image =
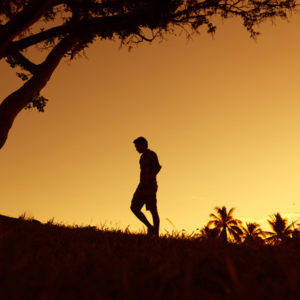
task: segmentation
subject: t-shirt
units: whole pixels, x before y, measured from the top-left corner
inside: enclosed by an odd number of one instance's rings
[[[140,167],[141,171],[140,176],[140,181],[142,184],[145,179],[145,177],[152,175],[151,177],[152,181],[148,183],[155,183],[156,185],[156,174],[160,171],[161,167],[159,163],[158,158],[155,152],[149,149],[148,149],[141,155],[140,160]]]

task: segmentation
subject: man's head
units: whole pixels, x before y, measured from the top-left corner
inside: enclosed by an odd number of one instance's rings
[[[141,153],[145,152],[148,148],[148,144],[147,140],[143,137],[139,137],[132,142],[135,144],[136,150],[140,153]]]

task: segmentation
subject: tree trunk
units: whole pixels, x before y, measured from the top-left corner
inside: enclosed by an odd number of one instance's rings
[[[220,235],[223,242],[226,243],[227,243],[227,231],[226,227],[223,227],[223,228]]]
[[[12,40],[29,27],[41,18],[45,11],[55,4],[58,0],[35,0],[23,8],[23,10],[6,23],[0,30],[0,58],[4,51],[5,53],[5,48]]]
[[[66,53],[68,51],[73,47],[77,40],[78,36],[68,36],[57,44],[53,49],[48,55],[45,61],[39,66],[38,70],[21,88],[14,92],[5,99],[0,105],[0,149],[2,148],[6,141],[9,131],[13,124],[14,120],[19,112],[27,106],[38,93],[42,90],[49,80],[54,71]]]

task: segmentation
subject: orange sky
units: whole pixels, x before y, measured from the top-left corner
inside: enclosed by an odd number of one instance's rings
[[[119,44],[114,42],[96,42],[87,52],[88,59],[78,59],[70,64],[66,61],[61,64],[42,94],[50,100],[45,113],[25,111],[18,116],[7,142],[0,154],[0,184],[1,190],[0,213],[16,217],[25,212],[42,221],[47,221],[53,217],[56,222],[98,225],[105,222],[107,226],[126,228],[129,224],[132,231],[143,227],[129,210],[131,198],[139,179],[139,156],[132,143],[133,139],[143,134],[148,140],[150,148],[156,152],[163,167],[159,176],[158,206],[161,219],[161,232],[174,229],[165,218],[171,219],[178,230],[185,229],[191,231],[203,226],[215,206],[236,207],[235,216],[243,220],[254,220],[261,223],[274,213],[280,212],[292,221],[299,217],[300,178],[300,93],[299,76],[300,64],[299,15],[295,15],[289,22],[276,22],[276,26],[266,23],[258,29],[263,33],[255,43],[236,19],[220,22],[214,39],[204,33],[188,42],[184,37],[178,38],[171,37],[163,43],[143,44],[129,53],[125,48],[119,51]],[[14,72],[2,61],[0,67],[0,95],[2,99],[21,85]]]

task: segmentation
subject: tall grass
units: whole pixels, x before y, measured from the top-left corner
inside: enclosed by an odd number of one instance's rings
[[[33,220],[15,219],[2,216],[0,222],[0,299],[138,299],[288,299],[299,299],[300,291],[300,242],[296,238],[289,243],[275,246],[260,244],[225,244],[217,240],[204,240],[183,234],[174,237],[170,234],[157,238],[152,238],[142,234],[132,234],[118,230],[98,229],[94,227],[85,227],[57,225],[53,221],[43,225]]]

